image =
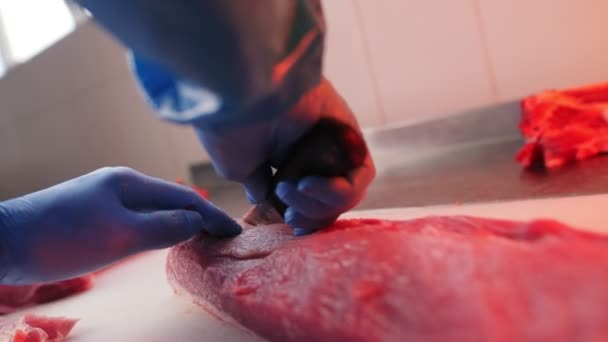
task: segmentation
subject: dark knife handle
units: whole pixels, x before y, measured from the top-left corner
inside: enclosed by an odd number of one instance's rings
[[[325,118],[320,120],[308,131],[290,148],[282,166],[274,173],[269,201],[283,217],[287,207],[275,194],[277,184],[282,181],[289,181],[296,182],[307,176],[332,177],[345,177],[353,170],[364,164],[368,151],[365,141],[360,132],[345,123],[332,119]]]

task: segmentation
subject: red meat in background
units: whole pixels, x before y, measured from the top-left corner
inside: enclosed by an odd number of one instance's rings
[[[608,151],[608,123],[605,118],[608,111],[608,83],[604,83],[565,90],[549,90],[525,98],[522,102],[522,120],[519,127],[527,142],[516,157],[517,161],[527,168],[545,167],[549,169],[559,167],[570,162],[584,160]]]
[[[94,284],[93,275],[87,275],[78,278],[57,282],[45,284],[16,286],[0,285],[0,314],[7,314],[23,308],[49,302],[70,296],[79,293],[83,292],[93,287]]]
[[[64,341],[78,320],[73,319],[56,317],[47,317],[28,314],[18,319],[0,319],[0,341],[15,342],[59,342]]]

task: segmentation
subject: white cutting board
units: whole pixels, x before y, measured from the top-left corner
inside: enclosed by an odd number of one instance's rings
[[[90,341],[210,341],[230,342],[235,341],[260,341],[260,339],[231,325],[221,321],[205,311],[193,305],[187,300],[174,295],[165,278],[166,250],[144,254],[123,263],[101,275],[95,287],[88,292],[74,297],[27,310],[40,314],[81,318],[69,340],[73,342]],[[344,217],[370,217],[392,219],[405,219],[430,215],[473,215],[498,218],[515,219],[553,218],[577,227],[608,233],[608,195],[591,196],[469,205],[414,208],[397,208],[347,213]]]

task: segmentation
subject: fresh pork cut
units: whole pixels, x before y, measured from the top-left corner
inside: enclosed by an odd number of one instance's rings
[[[608,83],[604,83],[564,90],[549,90],[525,98],[522,102],[522,119],[519,128],[527,141],[515,158],[526,168],[556,168],[568,163],[587,159],[608,151],[608,87]]]
[[[0,318],[0,341],[5,342],[59,342],[64,341],[77,322],[78,321],[74,319],[55,317],[48,317],[29,314],[16,319]]]
[[[237,237],[225,240],[202,236],[177,246],[170,251],[167,263],[168,278],[177,293],[188,296],[196,303],[213,312],[222,314],[263,337],[275,341],[520,341],[608,341],[608,237],[575,230],[553,221],[516,222],[468,217],[429,217],[407,221],[389,221],[372,219],[342,220],[325,230],[309,236],[294,238],[292,230],[284,224],[249,226]]]

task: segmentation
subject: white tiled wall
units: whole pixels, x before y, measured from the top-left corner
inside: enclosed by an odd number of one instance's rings
[[[360,24],[361,19],[352,0],[327,0],[323,3],[326,17],[328,21],[328,32],[324,65],[327,77],[333,82],[335,86],[348,101],[352,109],[357,113],[360,125],[377,126],[383,124],[386,119],[379,100],[376,86],[363,28]]]
[[[339,0],[325,0],[324,5],[329,27],[325,71],[353,108],[363,126],[368,127],[447,114],[502,101],[511,100],[545,88],[570,86],[608,79],[608,21],[604,20],[608,5],[605,0]],[[91,23],[87,23],[61,42],[30,62],[11,71],[0,82],[0,199],[43,187],[105,165],[128,165],[155,176],[171,179],[188,177],[188,166],[208,159],[189,128],[172,126],[155,119],[137,91],[125,62],[123,49]]]
[[[608,80],[608,1],[602,0],[478,0],[487,39],[487,46],[496,79],[496,88],[501,99],[511,99],[546,88],[575,86],[581,84]]]
[[[367,48],[370,52],[372,65],[379,90],[381,103],[385,113],[386,121],[391,122],[409,118],[441,114],[487,104],[492,101],[486,70],[482,44],[471,0],[456,0],[444,1],[440,0],[412,1],[378,0],[373,1],[359,0],[353,3],[361,15],[361,24],[367,39]]]

